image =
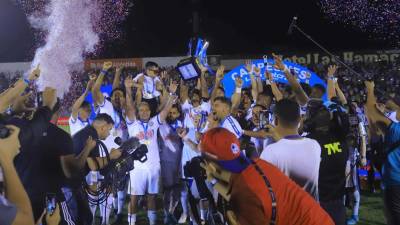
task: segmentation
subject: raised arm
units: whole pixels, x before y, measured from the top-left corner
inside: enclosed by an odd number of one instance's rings
[[[289,84],[294,92],[296,96],[296,98],[299,104],[303,106],[307,104],[308,100],[308,96],[307,95],[304,91],[297,79],[285,66],[283,63],[282,59],[280,56],[273,54],[273,55],[275,62],[275,67],[280,70],[283,71],[285,76],[288,81]]]
[[[156,83],[157,88],[155,89],[161,93],[160,98],[160,103],[158,107],[158,111],[161,111],[165,106],[168,100],[169,94],[169,93],[167,89],[163,83],[164,82],[160,81]]]
[[[188,88],[184,83],[183,79],[181,79],[180,84],[180,99],[182,104],[186,102],[186,99],[187,101],[189,97],[188,96],[188,90],[189,92]]]
[[[116,67],[116,72],[114,77],[112,89],[115,90],[113,89],[119,88],[121,83],[120,84],[121,80],[120,79],[121,73],[124,67],[121,65],[120,65]]]
[[[364,81],[367,91],[367,97],[366,108],[368,116],[368,117],[371,121],[368,122],[378,125],[379,128],[385,128],[381,126],[383,126],[388,127],[391,123],[391,121],[383,115],[383,113],[379,111],[376,107],[376,98],[374,92],[374,82],[372,81]]]
[[[132,78],[132,76],[128,76],[125,80],[124,85],[125,85],[126,93],[126,115],[130,121],[132,121],[136,120],[136,109],[135,104],[133,100],[133,95],[132,90],[135,84]]]
[[[201,97],[207,99],[209,99],[209,95],[208,88],[205,76],[205,71],[202,71],[202,73],[200,78],[201,90],[200,88],[201,92]]]
[[[366,139],[367,134],[364,126],[362,122],[360,122],[358,128],[359,133],[361,137],[361,162],[362,166],[366,166],[367,162],[366,157],[367,144]]]
[[[159,115],[162,124],[163,123],[164,123],[167,117],[170,110],[177,99],[176,93],[178,86],[178,84],[174,82],[171,81],[169,87],[170,94],[169,92],[168,97],[165,105],[161,111]]]
[[[251,92],[253,99],[256,100],[258,95],[258,91],[257,84],[254,73],[257,73],[258,71],[258,76],[260,73],[260,69],[258,67],[254,67],[254,69],[252,63],[250,60],[246,60],[245,65],[246,63],[246,69],[250,77],[251,83],[251,88],[252,86]]]
[[[276,83],[274,82],[272,74],[266,70],[265,69],[266,83],[266,84],[271,86],[271,89],[276,101],[279,101],[283,99],[283,95],[279,89]]]
[[[261,94],[264,90],[264,89],[261,77],[261,70],[257,67],[255,67],[255,77],[257,85],[257,96],[260,92]]]
[[[88,94],[91,90],[95,81],[96,77],[90,77],[90,79],[85,90],[81,96],[76,100],[72,107],[71,112],[72,110],[71,116],[75,121],[78,117],[79,108],[80,108]]]
[[[337,81],[335,81],[335,88],[337,95],[338,96],[340,100],[343,105],[347,105],[347,103],[348,103],[346,98],[343,92],[340,88],[340,87]]]
[[[241,99],[241,93],[243,82],[243,81],[238,75],[235,80],[235,91],[233,95],[231,97],[232,107],[232,111],[233,111],[239,108]]]
[[[224,65],[220,65],[220,66],[217,70],[215,81],[214,87],[211,95],[211,102],[213,102],[216,97],[217,90],[220,85],[220,83],[224,76],[225,67]]]
[[[330,65],[328,68],[328,74],[327,72],[328,79],[327,83],[328,95],[328,100],[330,100],[334,97],[336,97],[335,85],[335,81],[334,74],[335,74],[338,67],[335,65]]]
[[[138,107],[142,101],[143,92],[144,86],[144,76],[140,77],[137,81],[134,86],[137,88],[135,96],[135,103],[136,103],[135,107]]]
[[[4,113],[7,109],[17,96],[20,96],[28,86],[30,82],[37,80],[40,75],[40,66],[38,65],[31,73],[27,79],[22,78],[17,81],[13,86],[4,92],[0,94],[0,113]]]
[[[104,77],[108,72],[108,71],[112,66],[112,62],[104,62],[103,67],[93,87],[93,93],[94,102],[96,106],[103,104],[104,100],[104,97],[100,89],[103,82]]]

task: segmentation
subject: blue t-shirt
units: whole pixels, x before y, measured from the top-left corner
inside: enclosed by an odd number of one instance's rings
[[[387,159],[384,164],[382,169],[383,173],[383,181],[385,186],[396,186],[400,185],[400,146],[398,146],[388,154]],[[395,123],[393,122],[389,127],[389,129],[386,135],[385,142],[385,147],[386,147],[385,151],[389,151],[389,149],[392,145],[400,140],[400,123]]]

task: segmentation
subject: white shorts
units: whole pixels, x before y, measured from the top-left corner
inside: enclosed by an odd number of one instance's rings
[[[155,167],[153,168],[135,168],[134,170],[130,171],[130,182],[128,193],[131,195],[137,195],[154,194],[158,194],[159,192],[160,171],[160,167]]]

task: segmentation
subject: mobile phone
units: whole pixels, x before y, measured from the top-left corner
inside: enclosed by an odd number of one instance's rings
[[[46,210],[49,215],[53,215],[54,212],[56,208],[56,195],[52,193],[47,193],[45,198],[46,204]]]

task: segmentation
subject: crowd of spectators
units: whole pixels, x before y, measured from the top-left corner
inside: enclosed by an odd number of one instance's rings
[[[219,66],[214,77],[204,66],[199,65],[201,72],[197,79],[185,80],[173,67],[162,68],[155,62],[146,62],[143,72],[133,68],[124,68],[107,60],[100,71],[72,72],[72,86],[61,102],[56,97],[56,89],[47,86],[40,95],[36,82],[41,73],[40,66],[30,72],[28,78],[10,74],[2,76],[5,87],[13,85],[0,93],[0,167],[4,173],[5,192],[0,191],[0,210],[6,224],[31,224],[42,221],[44,216],[47,224],[93,224],[98,207],[103,225],[111,225],[111,212],[117,225],[123,224],[124,219],[129,225],[135,225],[141,210],[146,210],[150,225],[161,224],[156,199],[162,196],[163,224],[227,224],[240,224],[353,225],[359,223],[360,189],[357,170],[360,166],[365,167],[368,159],[382,175],[385,216],[389,225],[400,223],[400,211],[397,206],[400,199],[400,173],[399,162],[400,116],[399,81],[396,66],[378,62],[364,65],[354,64],[353,69],[363,75],[357,75],[335,65],[318,66],[315,70],[328,86],[300,84],[296,75],[286,67],[280,56],[273,54],[275,69],[282,71],[288,82],[284,85],[275,82],[271,73],[265,70],[266,82],[262,82],[260,69],[249,60],[244,63],[251,81],[251,88],[245,88],[240,77],[235,78],[235,93],[228,99],[223,81],[226,71],[224,65]],[[56,126],[59,116],[68,116],[69,133]],[[180,202],[182,210],[181,218],[176,217],[175,210]],[[346,213],[344,198],[350,203],[351,214]],[[29,104],[28,96],[39,100],[37,105]],[[128,214],[123,214],[128,194],[129,198]],[[103,93],[106,85],[111,86],[111,93]],[[85,100],[89,95],[93,96],[91,103]],[[96,115],[93,119],[89,117],[93,111]],[[367,156],[367,144],[371,146]],[[145,199],[147,207],[140,203]],[[144,155],[138,156],[139,148]],[[20,78],[15,83],[10,80]]]
[[[349,64],[349,66],[364,77],[360,77],[353,73],[348,69],[340,66],[337,73],[338,82],[347,99],[353,102],[357,102],[361,106],[366,100],[366,93],[364,89],[364,79],[374,80],[376,86],[378,99],[384,101],[385,96],[384,96],[378,91],[380,90],[393,97],[395,93],[400,93],[400,67],[396,64],[390,64],[386,62],[378,61],[374,63],[355,63]],[[72,72],[72,85],[68,94],[66,94],[63,100],[62,113],[64,115],[70,115],[70,109],[75,99],[78,98],[89,80],[89,74],[92,73],[98,74],[100,71],[93,70],[89,72]],[[17,71],[13,73],[9,72],[5,73],[0,71],[0,92],[4,90],[21,77],[24,72],[22,71]],[[313,66],[309,68],[322,78],[326,80],[326,76],[327,66],[321,64]],[[140,72],[138,68],[124,68],[123,76],[130,75],[136,76]],[[112,73],[111,76],[104,78],[104,85],[112,85],[113,75]],[[163,70],[172,70],[173,66],[166,68],[160,68]],[[279,88],[284,89],[286,85],[281,84]],[[214,81],[211,79],[210,83]]]

